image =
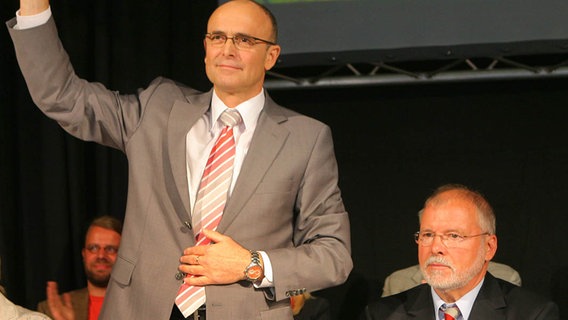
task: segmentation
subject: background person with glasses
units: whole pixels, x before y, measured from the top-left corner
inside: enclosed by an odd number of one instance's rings
[[[59,38],[48,0],[20,0],[20,12],[8,24],[20,67],[34,101],[42,111],[75,137],[119,149],[127,155],[129,180],[124,234],[99,319],[193,319],[206,317],[210,320],[243,319],[292,319],[290,296],[343,284],[352,268],[349,220],[338,185],[338,171],[330,127],[321,122],[285,108],[274,102],[263,88],[265,73],[275,65],[280,53],[276,20],[270,11],[255,1],[235,0],[222,4],[210,15],[204,40],[206,74],[213,86],[210,91],[203,93],[162,77],[156,79],[146,88],[131,94],[121,94],[98,83],[90,83],[76,75]],[[214,216],[220,222],[216,228],[201,228],[200,210],[195,210],[200,183],[208,157],[224,127],[221,122],[225,111],[243,118],[233,126],[235,151],[233,168],[221,171],[233,174],[226,195],[222,213]],[[188,294],[188,299],[177,298],[185,283],[199,290],[199,295]],[[211,244],[196,247],[197,239],[211,239]],[[197,306],[197,315],[190,310],[205,298],[205,304]]]
[[[481,194],[461,185],[444,185],[436,190],[426,201],[424,207],[419,213],[420,230],[413,235],[418,246],[418,257],[420,268],[426,283],[395,295],[382,298],[369,304],[361,318],[370,319],[438,319],[442,320],[495,319],[537,319],[548,320],[559,319],[558,308],[553,302],[501,279],[497,279],[487,272],[488,263],[494,256],[497,249],[496,220],[492,207]]]
[[[57,282],[48,280],[46,290],[47,300],[38,303],[38,310],[56,320],[97,320],[103,303],[112,269],[116,261],[122,233],[122,222],[114,217],[105,215],[96,218],[90,223],[85,236],[85,242],[82,252],[83,262],[87,283],[87,287],[59,295]]]

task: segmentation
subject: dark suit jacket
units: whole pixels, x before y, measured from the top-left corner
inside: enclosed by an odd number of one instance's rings
[[[75,320],[88,320],[89,310],[89,294],[87,288],[83,288],[69,292],[75,315]],[[37,310],[47,315],[51,318],[54,316],[51,313],[46,300],[45,300],[38,303]]]
[[[472,308],[469,320],[503,320],[507,319],[514,320],[552,320],[559,319],[558,308],[553,302],[501,279],[498,279],[487,273],[483,284]],[[374,320],[393,320],[412,319],[435,320],[432,295],[429,284],[423,284],[395,295],[382,298],[368,305],[361,319]]]
[[[312,296],[312,298],[308,299],[304,302],[304,305],[298,314],[294,316],[294,320],[329,320],[333,319],[331,312],[331,308],[329,303],[326,298]]]
[[[113,269],[100,319],[168,319],[181,281],[176,278],[179,259],[184,248],[195,244],[193,231],[190,227],[191,216],[186,165],[186,136],[191,127],[209,108],[213,91],[201,93],[164,78],[158,78],[145,89],[131,95],[123,95],[77,77],[59,40],[53,18],[44,25],[21,31],[13,30],[14,18],[8,25],[20,67],[34,101],[47,116],[55,120],[67,131],[80,139],[97,142],[124,151],[129,162],[129,186],[124,228],[117,259]],[[292,312],[286,294],[288,290],[304,288],[314,291],[344,283],[351,270],[349,220],[343,204],[338,186],[338,174],[330,128],[320,122],[279,106],[267,96],[249,149],[217,230],[231,237],[247,249],[266,251],[271,261],[274,273],[274,297],[265,289],[255,289],[252,284],[244,281],[228,285],[206,287],[207,319],[292,319]]]

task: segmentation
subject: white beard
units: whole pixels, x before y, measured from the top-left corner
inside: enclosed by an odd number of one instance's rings
[[[461,272],[457,272],[454,266],[447,261],[443,256],[430,256],[423,267],[421,265],[421,270],[424,278],[431,287],[444,291],[451,290],[463,287],[482,271],[485,262],[484,258],[481,254],[471,266],[471,267]],[[431,263],[436,263],[445,265],[449,267],[451,271],[450,277],[445,275],[446,271],[427,271],[427,266]]]

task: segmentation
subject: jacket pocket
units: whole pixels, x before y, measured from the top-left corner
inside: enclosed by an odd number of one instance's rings
[[[122,258],[121,256],[118,256],[112,270],[112,278],[118,283],[122,286],[126,286],[130,285],[132,275],[135,265],[131,262]]]

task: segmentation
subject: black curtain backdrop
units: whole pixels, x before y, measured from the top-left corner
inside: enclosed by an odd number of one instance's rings
[[[499,247],[495,261],[506,263],[520,272],[524,287],[555,299],[567,318],[568,264],[567,214],[568,182],[568,77],[548,80],[534,80],[364,87],[340,89],[286,90],[269,92],[277,102],[323,121],[332,127],[340,172],[340,184],[351,221],[354,270],[345,285],[314,293],[330,300],[335,319],[354,319],[368,301],[380,295],[383,280],[390,272],[418,263],[412,235],[417,229],[417,212],[431,191],[443,183],[463,183],[484,193],[497,212]],[[12,301],[32,309],[45,297],[45,280],[57,280],[64,291],[85,286],[80,253],[85,225],[96,215],[110,214],[123,218],[126,199],[127,161],[120,152],[72,138],[33,105],[17,66],[8,32],[0,32],[0,254],[2,258],[2,281]],[[52,1],[52,8],[61,37],[80,76],[123,92],[130,92],[149,83],[156,76],[167,76],[202,90],[211,87],[204,74],[202,40],[208,16],[216,6],[215,0],[183,1],[84,1]],[[15,0],[0,3],[1,16],[5,21],[12,17],[18,6]]]

